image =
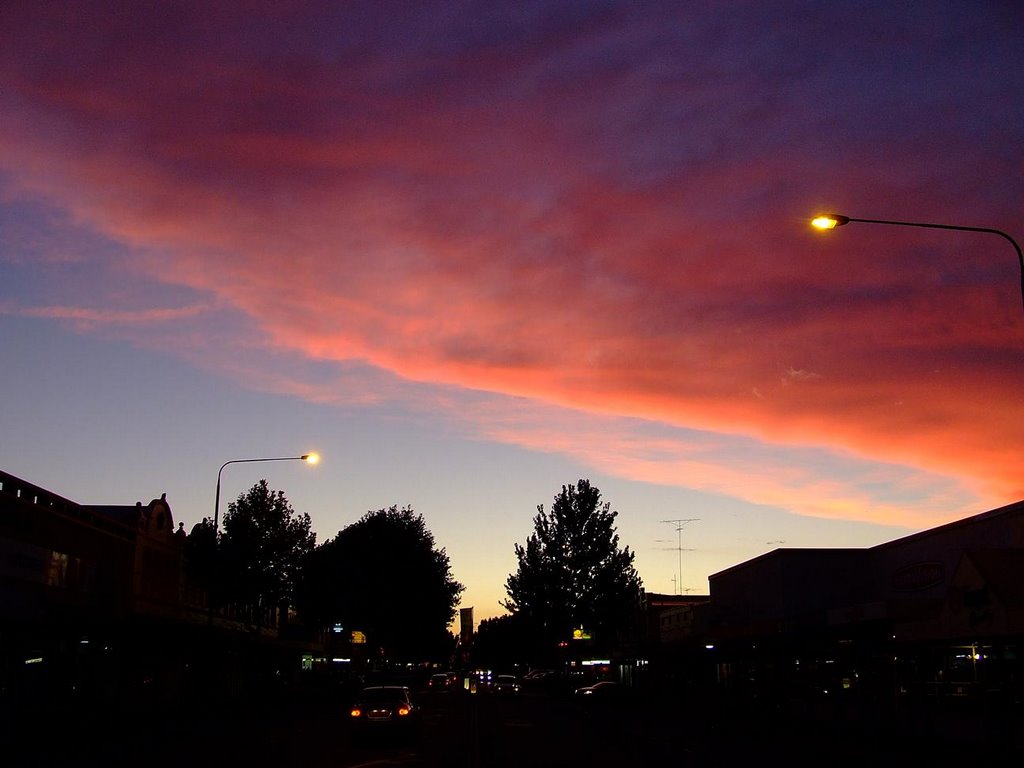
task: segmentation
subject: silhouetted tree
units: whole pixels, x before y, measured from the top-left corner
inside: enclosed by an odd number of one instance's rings
[[[307,559],[299,607],[306,621],[322,626],[341,624],[347,632],[358,630],[366,634],[368,645],[391,659],[411,661],[447,659],[454,647],[454,640],[447,628],[452,621],[464,586],[453,578],[446,550],[436,548],[434,538],[422,518],[411,509],[394,507],[372,511],[317,548]]]
[[[311,520],[308,514],[295,512],[282,491],[271,491],[266,480],[261,480],[229,505],[223,521],[224,530],[219,543],[217,557],[219,580],[223,586],[225,601],[251,606],[259,614],[259,609],[271,609],[294,601],[295,587],[304,561],[315,545],[315,533],[311,532]]]
[[[508,614],[502,616],[481,620],[472,643],[472,662],[475,666],[503,670],[511,670],[517,665],[523,664],[529,660],[529,651],[533,645],[533,640],[525,623],[520,615]]]
[[[514,545],[519,569],[507,578],[505,607],[514,615],[521,617],[531,628],[533,636],[550,647],[556,641],[569,639],[574,628],[584,627],[599,643],[609,644],[617,631],[627,626],[639,604],[641,581],[633,566],[634,555],[627,547],[621,550],[614,522],[617,515],[606,502],[602,504],[600,491],[582,478],[576,485],[563,486],[547,513],[541,504],[534,519],[535,532],[527,540],[525,546]]]

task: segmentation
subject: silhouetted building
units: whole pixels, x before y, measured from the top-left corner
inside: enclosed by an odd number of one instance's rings
[[[717,682],[732,690],[775,701],[827,696],[832,701],[858,702],[877,711],[941,709],[952,702],[986,711],[995,700],[1022,700],[1024,671],[1020,657],[1024,647],[1024,502],[1020,502],[866,549],[779,549],[710,576],[711,595],[703,638],[707,660],[716,665]]]
[[[671,595],[645,592],[643,598],[646,621],[646,638],[648,643],[667,645],[683,643],[692,639],[704,629],[699,622],[700,608],[707,605],[710,599],[709,595]]]
[[[474,611],[472,606],[465,608],[460,608],[459,612],[460,620],[460,642],[467,646],[471,645],[475,629],[474,626]]]
[[[174,536],[173,516],[164,496],[144,506],[83,506],[0,471],[0,607],[6,624],[86,617],[90,620],[121,618],[131,614],[178,613],[182,610],[182,542]]]
[[[779,549],[710,576],[713,634],[720,640],[820,631],[825,628],[883,626],[899,643],[920,640],[953,641],[972,636],[998,637],[1024,635],[1024,615],[1013,607],[1018,600],[1014,580],[1024,576],[1024,501],[866,549]]]
[[[275,626],[254,631],[250,625],[208,610],[204,592],[187,583],[185,561],[187,537],[180,525],[178,532],[166,496],[129,506],[83,505],[0,471],[0,723],[13,730],[18,717],[28,723],[36,715],[52,716],[75,712],[76,717],[150,717],[168,705],[213,706],[217,699],[267,691],[299,670],[301,654],[319,646],[279,637]]]

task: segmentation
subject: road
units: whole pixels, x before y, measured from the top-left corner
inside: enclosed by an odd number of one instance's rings
[[[387,766],[465,768],[590,768],[677,765],[727,768],[755,764],[863,766],[967,765],[1022,756],[998,751],[983,739],[957,740],[955,730],[911,729],[888,722],[824,720],[812,713],[767,715],[750,710],[726,712],[696,701],[632,698],[619,702],[583,702],[567,696],[524,693],[511,697],[456,692],[417,692],[423,711],[417,729],[403,737],[377,732],[361,738],[354,734],[343,701],[294,704],[270,701],[239,716],[211,712],[197,718],[194,712],[149,717],[142,711],[132,722],[95,720],[85,729],[68,720],[41,721],[12,749],[5,750],[5,766],[44,768],[73,764],[76,768],[132,766],[201,768],[205,766],[379,768]]]
[[[381,733],[354,734],[343,713],[340,718],[319,716],[305,719],[271,739],[273,756],[267,749],[266,739],[257,756],[268,765],[318,765],[331,765],[353,768],[376,766],[450,766],[454,768],[503,768],[544,767],[650,765],[687,754],[687,747],[672,738],[677,731],[666,717],[650,717],[627,707],[612,705],[585,706],[569,697],[522,694],[514,696],[474,695],[459,691],[418,695],[422,710],[417,729],[408,735]]]
[[[568,696],[522,694],[508,697],[452,691],[433,693],[422,691],[415,695],[423,710],[414,732],[401,736],[385,732],[354,734],[343,701],[298,708],[264,707],[240,717],[218,712],[197,717],[194,712],[148,718],[141,712],[131,723],[94,721],[87,727],[64,718],[37,722],[21,733],[16,747],[6,750],[11,768],[73,765],[79,768],[145,765],[149,768],[176,766],[238,765],[246,768],[316,766],[363,768],[390,766],[471,768],[605,766],[646,765],[687,754],[687,747],[676,739],[670,717],[652,717],[626,706],[585,706]]]

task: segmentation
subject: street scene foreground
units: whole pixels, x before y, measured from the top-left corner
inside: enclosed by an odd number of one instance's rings
[[[258,766],[485,766],[643,766],[652,765],[735,766],[752,764],[832,765],[931,766],[980,764],[983,759],[1002,764],[1023,756],[1020,705],[995,713],[957,711],[950,708],[898,717],[845,707],[841,701],[748,703],[706,700],[682,690],[675,696],[644,696],[625,693],[614,698],[588,700],[570,693],[470,694],[460,689],[441,692],[412,690],[420,715],[408,730],[353,728],[345,695],[335,694],[297,702],[285,696],[258,702],[236,702],[221,712],[198,704],[189,712],[141,712],[112,722],[99,713],[83,713],[78,720],[36,722],[5,744],[10,766],[235,765]]]

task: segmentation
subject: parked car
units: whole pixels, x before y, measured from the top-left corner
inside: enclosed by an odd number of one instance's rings
[[[364,688],[358,696],[349,711],[350,720],[358,727],[371,728],[392,728],[399,729],[410,728],[418,719],[419,709],[413,702],[408,688],[404,686],[375,686]]]
[[[562,676],[553,670],[543,669],[536,669],[529,672],[522,678],[521,687],[525,690],[550,693],[562,688]]]
[[[456,686],[459,677],[453,673],[435,673],[430,678],[428,682],[428,688],[433,691],[447,690]]]
[[[495,693],[509,695],[514,694],[518,694],[520,690],[520,685],[518,679],[513,675],[498,675],[495,679],[493,685],[493,690]]]
[[[592,685],[578,688],[574,692],[577,697],[607,699],[621,696],[623,691],[622,687],[619,683],[612,681],[602,681]]]

